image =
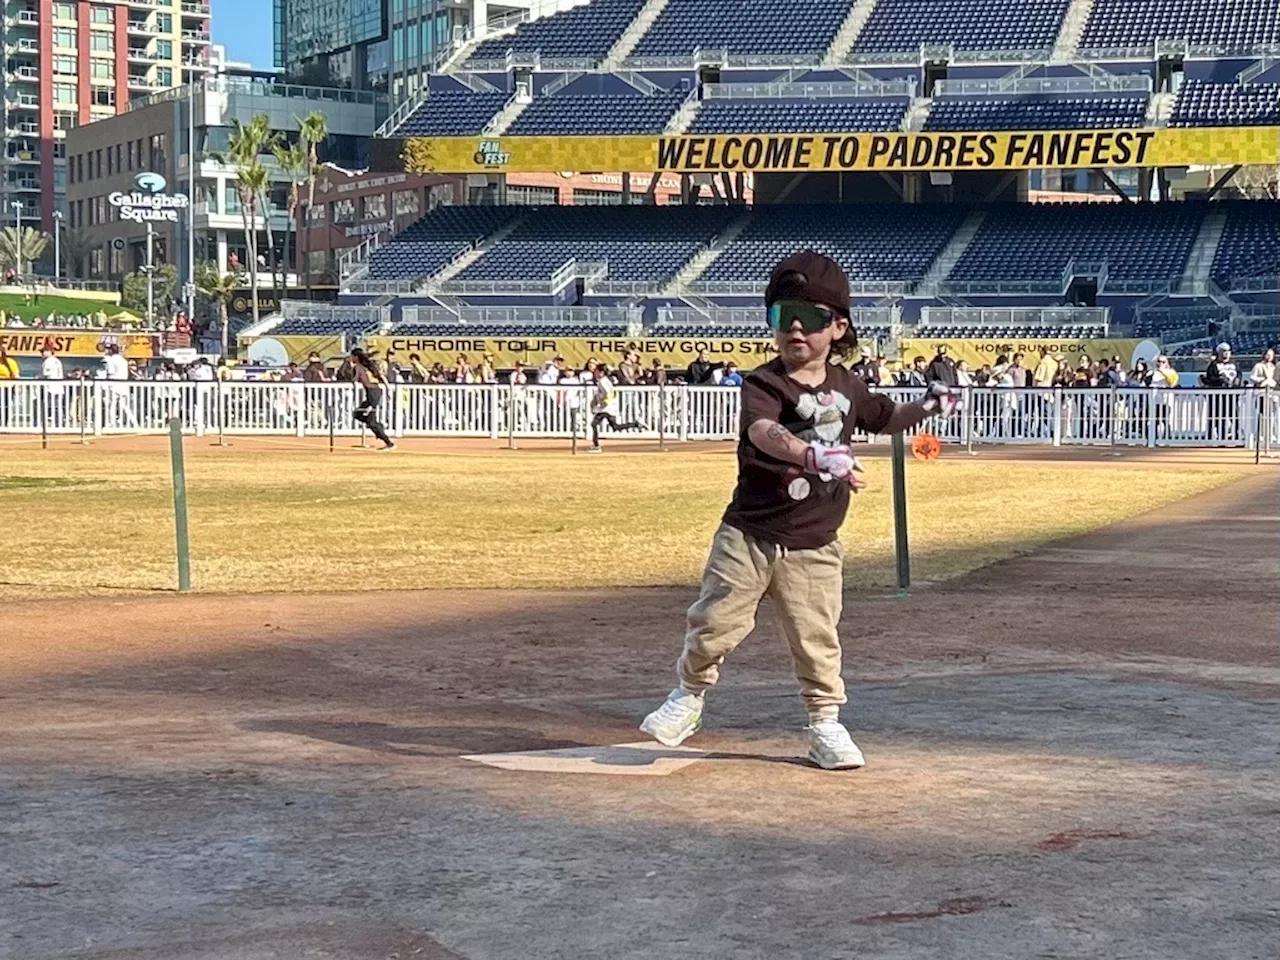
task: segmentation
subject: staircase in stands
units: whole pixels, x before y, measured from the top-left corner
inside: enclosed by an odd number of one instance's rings
[[[704,273],[738,236],[751,220],[752,212],[744,208],[743,214],[731,223],[704,248],[694,255],[676,275],[659,296],[676,297],[684,296],[690,284]]]
[[[516,217],[494,233],[486,237],[427,280],[423,288],[424,292],[433,296],[443,291],[444,285],[474,263],[489,250],[504,240],[525,221],[523,217]]]
[[[1065,15],[1049,62],[1058,63],[1066,63],[1074,61],[1077,57],[1084,31],[1096,0],[1073,0]]]
[[[606,54],[603,66],[611,70],[620,66],[629,56],[639,42],[668,4],[669,0],[646,0],[644,5],[637,14],[635,18]]]
[[[917,293],[936,297],[938,284],[944,282],[974,240],[986,217],[983,211],[973,211],[968,215],[930,266],[928,270],[917,285]]]
[[[822,59],[823,66],[831,66],[841,64],[849,54],[856,42],[875,8],[877,0],[856,0]]]

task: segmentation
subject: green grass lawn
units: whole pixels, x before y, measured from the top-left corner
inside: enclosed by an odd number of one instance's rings
[[[195,589],[218,592],[299,591],[466,587],[588,588],[695,584],[700,575],[708,543],[734,485],[735,458],[720,453],[614,454],[601,458],[515,454],[453,455],[420,453],[269,451],[239,439],[227,450],[189,439],[186,454]],[[0,515],[12,519],[0,558],[0,598],[75,596],[172,588],[176,579],[169,460],[160,442],[154,452],[112,451],[106,443],[99,447],[40,450],[32,444],[0,450]],[[988,462],[946,456],[936,463],[909,462],[911,537],[916,575],[921,580],[945,578],[1221,485],[1240,473],[1185,465],[1147,466]],[[843,532],[850,585],[878,590],[895,582],[889,460],[867,461],[868,490],[856,498]]]
[[[27,322],[37,316],[46,317],[51,313],[63,315],[77,315],[92,314],[101,310],[112,316],[121,309],[117,303],[105,300],[77,298],[53,295],[41,295],[38,304],[27,304],[21,294],[6,294],[0,294],[0,309],[8,315],[17,314]]]

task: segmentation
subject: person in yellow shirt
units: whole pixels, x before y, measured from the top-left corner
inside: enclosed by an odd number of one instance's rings
[[[1058,363],[1047,347],[1042,347],[1040,353],[1040,359],[1032,375],[1032,382],[1035,387],[1047,388],[1053,386],[1053,379],[1058,367]]]
[[[20,378],[20,370],[16,360],[8,355],[4,346],[0,344],[0,380],[16,380]]]

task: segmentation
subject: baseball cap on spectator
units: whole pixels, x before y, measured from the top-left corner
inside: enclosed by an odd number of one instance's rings
[[[848,279],[844,271],[835,261],[815,251],[805,250],[787,257],[774,268],[765,292],[765,304],[766,308],[781,300],[798,300],[825,305],[832,308],[846,318],[850,316],[850,295]]]

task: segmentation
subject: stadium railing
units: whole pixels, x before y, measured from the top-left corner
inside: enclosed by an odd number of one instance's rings
[[[951,418],[927,421],[921,428],[947,443],[1184,447],[1251,447],[1261,439],[1268,449],[1280,445],[1280,392],[1254,389],[1025,389],[965,387],[962,406]],[[350,384],[230,382],[54,381],[0,381],[0,434],[97,436],[165,433],[170,417],[181,419],[186,433],[202,436],[211,433],[313,437],[360,435],[362,429],[351,417],[362,393]],[[401,385],[388,390],[379,415],[394,436],[564,438],[589,436],[590,385]],[[617,389],[621,420],[641,423],[641,430],[612,436],[637,439],[732,440],[738,435],[741,391],[730,386],[625,386]],[[884,388],[898,402],[920,397],[921,388]]]

